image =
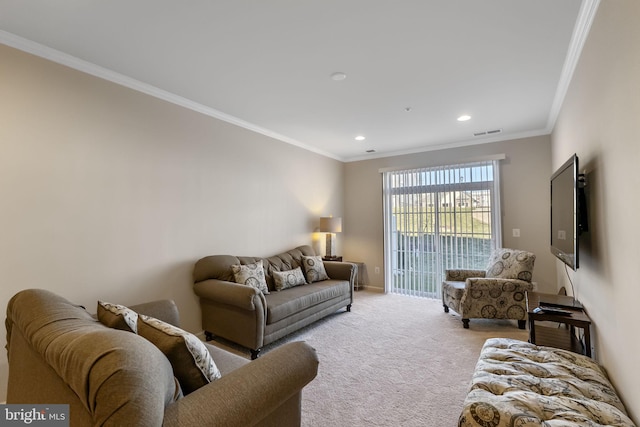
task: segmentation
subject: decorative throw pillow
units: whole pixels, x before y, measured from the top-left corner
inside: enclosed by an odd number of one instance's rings
[[[98,320],[103,324],[108,327],[127,331],[137,333],[138,313],[122,305],[110,303],[98,300],[97,313]]]
[[[231,266],[234,276],[234,282],[254,287],[259,290],[264,294],[269,294],[269,292],[263,267],[263,263],[260,259],[258,262],[244,265],[233,265]]]
[[[518,279],[531,282],[532,278],[532,273],[536,256],[530,252],[505,248],[501,248],[494,251],[491,256],[489,262],[489,266],[487,269],[486,277],[491,278]]]
[[[220,372],[203,342],[194,335],[188,332],[155,318],[139,314],[138,323],[138,331],[140,335],[150,341],[163,352],[170,362],[184,394],[186,395],[222,376]]]
[[[306,284],[306,280],[304,276],[300,267],[298,267],[292,270],[280,272],[281,271],[272,271],[272,273],[276,290],[279,291],[297,286]]]
[[[302,256],[303,264],[307,278],[310,283],[329,279],[325,269],[323,261],[321,256]]]

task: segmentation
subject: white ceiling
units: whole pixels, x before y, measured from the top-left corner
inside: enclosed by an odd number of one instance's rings
[[[502,140],[550,133],[598,0],[308,0],[234,1],[116,0],[102,1],[0,0],[0,42],[31,52],[343,161],[347,161]],[[502,129],[502,133],[475,138],[473,133]],[[336,82],[329,77],[335,72],[344,72],[348,78]],[[455,120],[463,113],[473,116],[467,123]],[[363,142],[353,140],[359,134],[367,137]]]

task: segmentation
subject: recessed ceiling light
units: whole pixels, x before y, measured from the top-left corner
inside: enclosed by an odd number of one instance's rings
[[[456,119],[459,121],[467,121],[471,119],[471,116],[467,115],[462,115]]]
[[[360,135],[358,136],[357,137],[356,135],[355,140],[360,141],[362,141],[366,139],[365,136]]]
[[[345,79],[346,79],[347,75],[345,73],[341,72],[333,72],[335,73],[331,74],[331,79],[335,81],[341,81]]]

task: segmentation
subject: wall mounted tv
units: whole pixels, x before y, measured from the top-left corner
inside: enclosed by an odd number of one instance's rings
[[[583,174],[579,174],[579,164],[578,157],[574,154],[552,175],[550,180],[551,218],[550,249],[553,254],[574,270],[579,267],[579,235],[588,230],[586,204],[584,188],[585,184],[585,178]]]

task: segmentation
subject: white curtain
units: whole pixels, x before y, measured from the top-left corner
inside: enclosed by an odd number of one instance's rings
[[[445,268],[475,268],[484,269],[492,250],[501,245],[499,158],[451,165],[391,171],[383,171],[385,251],[385,291],[439,299]]]

